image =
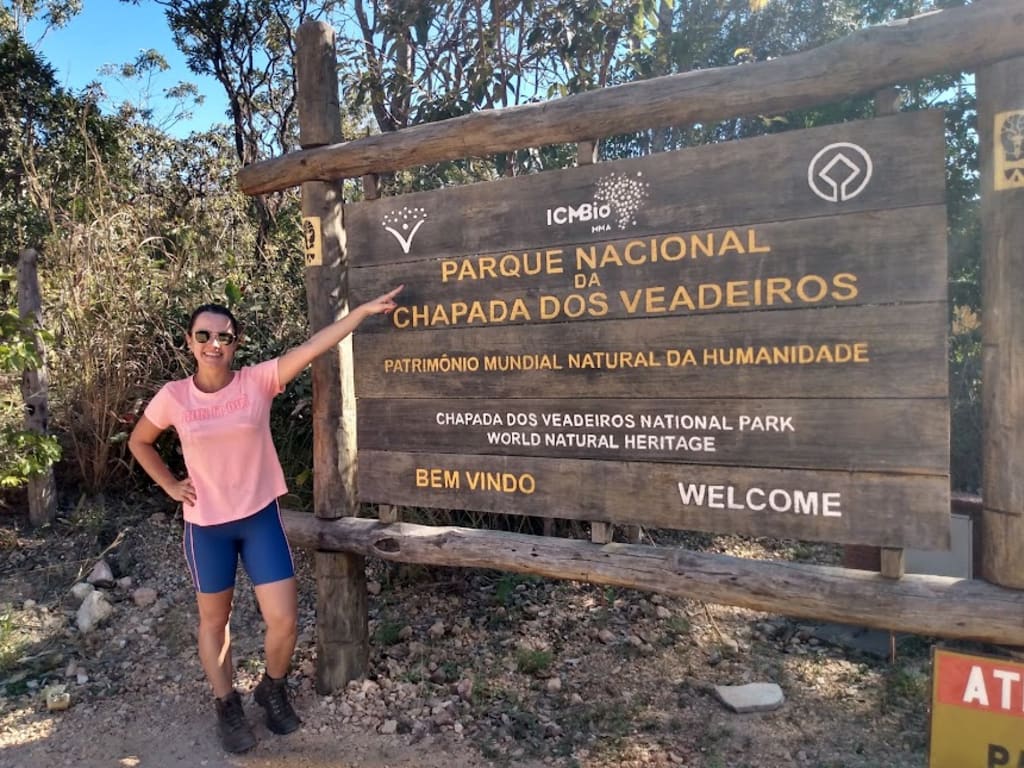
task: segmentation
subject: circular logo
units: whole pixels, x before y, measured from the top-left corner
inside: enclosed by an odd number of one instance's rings
[[[808,167],[808,183],[812,191],[824,200],[831,202],[843,202],[858,196],[865,188],[872,177],[873,167],[870,155],[859,145],[846,142],[838,142],[826,146],[815,155]]]

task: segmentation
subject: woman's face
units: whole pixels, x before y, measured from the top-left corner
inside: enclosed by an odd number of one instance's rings
[[[234,331],[230,318],[215,312],[203,312],[197,316],[190,332],[187,337],[189,347],[199,366],[216,369],[230,369],[239,340]]]

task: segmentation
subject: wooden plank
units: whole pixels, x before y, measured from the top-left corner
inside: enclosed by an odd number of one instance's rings
[[[944,155],[943,114],[936,111],[922,111],[797,131],[636,158],[410,194],[348,205],[345,213],[352,264],[358,267],[448,256],[510,252],[645,233],[683,232],[801,218],[945,203],[943,167],[939,161]],[[820,195],[851,178],[846,200],[830,201]]]
[[[1015,58],[978,71],[978,131],[981,154],[982,219],[983,331],[983,497],[981,573],[985,578],[1004,586],[1024,589],[1024,453],[1024,257],[1024,105],[1024,58]]]
[[[369,502],[611,522],[655,527],[835,542],[941,549],[949,548],[949,491],[946,477],[752,468],[692,467],[665,464],[472,455],[361,451],[360,499]]]
[[[758,611],[936,636],[1024,646],[1024,592],[1002,588],[977,580],[910,574],[899,580],[886,579],[876,573],[782,561],[751,560],[708,552],[624,544],[597,545],[584,541],[484,530],[420,526],[402,522],[384,527],[375,520],[351,518],[323,522],[307,514],[285,511],[284,518],[289,538],[300,547],[350,551],[395,562],[476,568],[487,568],[645,590],[665,595],[738,606]]]
[[[551,397],[664,397],[684,391],[688,397],[866,397],[944,398],[948,392],[944,303],[907,306],[879,306],[832,309],[804,309],[668,318],[579,322],[524,326],[497,326],[449,331],[355,335],[356,391],[361,398],[385,392],[390,397],[464,397],[507,398],[542,392]],[[766,362],[765,354],[772,360],[800,360],[800,354],[820,361],[805,364]]]
[[[948,414],[945,400],[865,399],[583,399],[421,399],[361,398],[357,409],[360,450],[393,450],[405,452],[463,453],[785,468],[949,474]]]
[[[366,332],[513,324],[541,320],[558,306],[577,301],[594,312],[604,305],[603,318],[674,316],[778,308],[945,301],[947,293],[945,206],[931,206],[692,232],[676,232],[553,248],[543,245],[523,253],[498,253],[353,269],[351,274],[353,302],[361,303],[400,283],[406,286],[390,324],[369,325]]]
[[[648,79],[547,102],[481,112],[323,148],[296,152],[239,169],[239,187],[249,195],[289,188],[309,179],[353,178],[372,172],[380,173],[465,157],[484,156],[552,143],[575,142],[637,130],[710,122],[742,116],[768,114],[829,103],[854,95],[870,93],[895,81],[908,82],[930,74],[957,72],[1024,53],[1024,17],[1019,0],[988,0],[860,31],[815,49],[759,63],[701,70]]]

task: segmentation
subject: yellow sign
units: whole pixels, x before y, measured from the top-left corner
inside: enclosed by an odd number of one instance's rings
[[[929,768],[1024,768],[1024,664],[996,657],[980,656],[935,649],[933,656],[933,685]]]
[[[1024,109],[997,113],[994,122],[994,189],[999,190],[1018,188],[1024,188]]]
[[[311,216],[303,218],[302,225],[304,245],[305,261],[307,267],[322,265],[322,236],[321,221],[320,217]]]

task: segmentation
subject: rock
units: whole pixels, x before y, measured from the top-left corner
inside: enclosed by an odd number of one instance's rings
[[[431,721],[437,726],[443,726],[455,724],[455,716],[447,707],[441,708],[431,716]]]
[[[100,591],[91,591],[86,596],[76,614],[76,624],[81,632],[89,634],[95,627],[112,614],[113,608]]]
[[[548,679],[545,684],[545,688],[548,693],[558,693],[562,687],[562,682],[560,677],[556,676]]]
[[[740,650],[740,646],[737,640],[730,636],[722,635],[719,640],[721,646],[728,654],[733,655],[737,654]]]
[[[443,637],[445,633],[445,626],[442,621],[438,620],[428,629],[428,634],[431,638],[436,639]]]
[[[395,734],[398,730],[398,721],[394,719],[389,719],[384,721],[378,730],[378,732],[384,735],[390,735]]]
[[[93,585],[86,582],[79,582],[72,586],[71,591],[72,595],[78,600],[80,601],[84,600],[87,595],[94,591],[95,587]]]
[[[463,701],[471,701],[473,690],[473,680],[469,678],[465,678],[456,683],[456,693]]]
[[[773,711],[781,707],[785,700],[783,692],[777,684],[760,682],[737,686],[728,686],[716,685],[714,690],[720,701],[735,712],[743,713]]]
[[[663,620],[671,617],[672,615],[671,611],[663,605],[656,605],[655,610],[655,614],[658,618]]]
[[[607,644],[611,644],[615,642],[615,635],[610,630],[603,628],[598,633],[598,638],[602,643]]]
[[[26,599],[23,603],[23,610],[30,611],[36,608],[37,604],[35,600],[31,599]]]
[[[105,559],[100,559],[94,566],[86,580],[87,582],[95,587],[114,587],[114,576],[111,568]]]
[[[123,576],[117,580],[117,586],[118,588],[126,591],[130,589],[133,583],[133,578],[130,576]]]
[[[381,594],[382,588],[380,582],[376,581],[368,581],[366,587],[369,594],[375,596]]]
[[[157,599],[157,591],[149,587],[139,587],[132,592],[132,599],[136,606],[141,607],[146,607],[154,604]]]

